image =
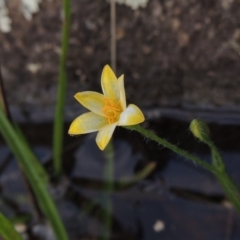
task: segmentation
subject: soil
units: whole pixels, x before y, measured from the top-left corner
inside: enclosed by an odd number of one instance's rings
[[[156,107],[184,108],[188,107],[201,108],[219,108],[224,107],[237,109],[240,104],[240,65],[240,0],[167,0],[149,0],[146,8],[142,8],[135,11],[124,5],[117,4],[117,75],[124,73],[128,101],[145,108]],[[20,12],[20,1],[8,0],[7,3],[12,21],[12,32],[0,35],[1,46],[2,72],[9,102],[12,110],[18,119],[34,112],[36,119],[53,119],[56,95],[61,33],[61,0],[51,1],[43,0],[40,6],[40,11],[34,15],[31,21],[27,21]],[[72,17],[70,46],[67,64],[68,78],[68,86],[66,116],[72,118],[81,107],[72,97],[77,91],[92,90],[101,91],[100,84],[100,77],[103,66],[110,63],[110,4],[105,0],[92,1],[86,0],[72,0]]]
[[[240,67],[240,0],[149,0],[146,7],[135,11],[124,5],[117,5],[117,75],[124,73],[128,101],[138,105],[145,110],[165,108],[166,116],[172,108],[175,118],[189,120],[184,123],[154,115],[158,120],[152,120],[145,123],[158,134],[183,148],[196,153],[205,159],[209,159],[209,149],[194,140],[192,135],[188,133],[189,122],[193,117],[188,109],[210,109],[209,115],[202,115],[210,121],[217,119],[218,126],[210,125],[214,142],[223,152],[230,175],[239,183],[239,143]],[[229,204],[215,178],[189,162],[173,155],[160,147],[134,134],[120,128],[115,133],[119,163],[126,163],[122,169],[123,174],[129,173],[129,164],[137,171],[149,161],[159,161],[158,165],[150,177],[127,191],[117,192],[113,195],[114,223],[112,229],[114,236],[123,236],[115,239],[200,239],[218,239],[239,236],[239,218]],[[7,96],[14,118],[20,121],[53,121],[56,97],[61,31],[61,0],[43,0],[40,6],[40,11],[35,14],[31,21],[27,21],[20,12],[20,1],[8,0],[7,3],[12,21],[12,32],[0,35],[1,47],[1,65]],[[87,0],[72,0],[72,19],[70,45],[67,66],[68,76],[66,118],[71,121],[83,110],[73,97],[76,92],[88,90],[101,91],[100,78],[103,66],[110,63],[110,5],[106,0],[91,1]],[[99,159],[104,160],[96,146],[94,138],[84,137],[74,138],[64,134],[66,139],[64,162],[64,169],[69,185],[66,197],[59,198],[59,192],[55,191],[59,208],[72,239],[80,239],[89,234],[85,239],[97,239],[98,232],[102,225],[100,221],[79,217],[90,198],[86,189],[77,180],[84,180],[85,174],[96,173],[95,169],[99,170]],[[47,145],[47,153],[40,157],[49,161],[52,125],[36,125],[28,122],[23,129],[31,143]],[[16,196],[10,191],[17,192],[20,175],[1,169],[6,183],[1,182],[1,194],[8,200],[7,196],[12,196],[13,202],[23,200],[22,195]],[[158,232],[152,227],[158,222],[166,224],[166,230]],[[93,216],[103,215],[100,208],[93,208]],[[222,121],[239,125],[222,127]],[[3,153],[0,160],[3,169],[5,158]],[[226,118],[225,113],[232,109],[233,113]],[[52,171],[50,162],[46,162],[45,166]],[[217,109],[221,110],[221,117],[215,114]],[[89,169],[81,168],[76,164],[83,164]],[[74,170],[79,170],[78,176],[72,174]],[[9,182],[15,189],[8,187]],[[128,142],[121,143],[124,138]],[[77,151],[82,157],[77,157]],[[135,158],[139,158],[135,165]]]

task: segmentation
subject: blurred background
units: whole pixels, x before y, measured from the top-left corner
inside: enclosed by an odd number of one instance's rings
[[[116,69],[117,77],[124,73],[127,102],[137,104],[144,112],[147,119],[145,126],[152,129],[158,134],[172,142],[208,160],[209,152],[207,147],[193,139],[188,130],[190,121],[194,118],[199,117],[208,122],[212,131],[213,140],[222,151],[229,171],[236,181],[240,183],[239,169],[240,165],[240,28],[240,0],[116,0],[116,36],[117,42]],[[150,240],[161,239],[238,240],[240,235],[240,218],[225,196],[223,191],[213,176],[209,173],[183,159],[129,131],[120,129],[116,131],[114,143],[116,162],[115,181],[125,177],[131,178],[137,171],[150,162],[155,161],[159,164],[148,178],[114,193],[111,199],[113,206],[112,239]],[[55,109],[58,78],[62,15],[62,2],[58,0],[0,0],[0,61],[7,99],[13,117],[22,127],[45,167],[51,173],[51,132]],[[101,195],[98,185],[103,175],[104,155],[97,149],[92,135],[73,138],[67,137],[67,130],[70,122],[85,110],[72,96],[77,92],[89,90],[101,92],[100,79],[103,66],[110,63],[111,52],[110,47],[110,3],[106,0],[72,0],[71,12],[72,16],[69,52],[67,60],[67,69],[68,79],[65,118],[66,122],[64,156],[65,181],[57,184],[61,191],[54,185],[53,192],[71,239],[99,239],[103,227],[101,221],[103,204],[99,203],[88,216],[83,210],[87,203]],[[20,174],[9,150],[1,139],[0,154],[0,208],[7,216],[16,217],[23,213],[32,214]],[[32,225],[23,224],[26,239],[54,239],[46,225],[36,222]]]
[[[240,81],[239,55],[240,49],[240,2],[236,0],[203,0],[199,1],[171,0],[148,0],[144,6],[134,10],[125,4],[117,4],[116,8],[117,36],[117,76],[124,73],[128,101],[147,108],[154,107],[217,109],[232,109],[237,111],[240,103],[240,92],[238,88]],[[53,0],[10,0],[6,1],[1,0],[1,52],[2,72],[10,106],[19,118],[28,116],[29,120],[36,119],[52,119],[55,105],[60,45],[61,27],[61,1]],[[72,1],[72,18],[69,53],[67,62],[68,80],[68,90],[66,115],[70,120],[75,113],[73,110],[77,103],[73,98],[74,92],[89,89],[100,90],[100,77],[103,66],[110,63],[110,5],[108,1],[102,0],[92,1]],[[36,116],[38,110],[41,114]]]

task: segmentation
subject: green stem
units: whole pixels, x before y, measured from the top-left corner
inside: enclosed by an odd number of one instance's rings
[[[104,178],[106,182],[106,184],[104,187],[104,204],[106,208],[106,212],[109,213],[104,216],[105,230],[101,239],[106,240],[112,239],[111,238],[111,231],[112,221],[111,217],[112,209],[111,194],[114,188],[114,150],[112,141],[110,141],[110,142],[107,146],[104,152],[106,157],[106,166],[104,172]]]
[[[184,157],[189,159],[207,169],[214,173],[216,177],[219,181],[226,193],[228,197],[239,213],[240,213],[240,190],[233,180],[232,179],[228,174],[225,169],[225,165],[221,156],[221,155],[216,147],[211,141],[207,142],[207,144],[211,147],[213,160],[212,165],[209,164],[189,153],[183,150],[161,138],[157,136],[153,133],[145,129],[139,125],[133,125],[135,126],[130,126],[126,127],[127,129],[134,130],[140,133],[144,136],[160,144],[178,154]]]
[[[201,159],[191,154],[186,151],[181,149],[165,140],[157,136],[153,133],[145,129],[139,125],[135,125],[131,126],[128,126],[125,128],[136,131],[140,133],[144,136],[160,144],[178,154],[186,158],[191,160],[197,164],[198,164],[212,172],[215,172],[215,168],[209,164],[205,162]]]
[[[217,172],[215,172],[215,175],[218,180],[222,186],[226,193],[229,199],[235,207],[238,212],[240,213],[240,191],[238,187],[234,182],[231,177],[230,177],[226,171],[223,172],[221,171]]]
[[[0,70],[0,106],[3,110],[6,115],[11,122],[11,117],[8,104],[5,91],[3,79],[1,71],[1,67]]]
[[[66,68],[66,61],[69,45],[70,20],[70,0],[63,0],[63,6],[64,16],[62,30],[61,46],[60,61],[58,81],[59,81],[57,95],[57,104],[55,114],[54,126],[53,147],[54,170],[56,175],[60,176],[62,169],[61,159],[63,142],[63,133],[64,109],[66,94],[67,77]]]
[[[116,54],[117,56],[116,49],[116,4],[115,0],[111,0],[110,3],[110,19],[111,27],[110,25],[111,39],[111,66],[114,72],[116,73]]]
[[[204,142],[210,147],[211,151],[212,159],[212,163],[219,171],[223,171],[224,173],[225,169],[225,165],[221,155],[219,151],[215,145],[210,139],[206,139]]]

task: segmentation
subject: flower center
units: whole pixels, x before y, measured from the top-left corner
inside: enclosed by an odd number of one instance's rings
[[[104,98],[105,104],[101,111],[102,111],[107,118],[108,119],[108,123],[110,124],[115,122],[118,121],[121,111],[122,113],[122,108],[120,104],[120,101],[116,101],[115,99],[108,98]]]

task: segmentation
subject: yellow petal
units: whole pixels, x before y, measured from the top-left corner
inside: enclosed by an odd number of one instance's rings
[[[105,102],[104,101],[104,95],[96,92],[90,91],[86,91],[84,92],[80,92],[74,95],[75,98],[86,108],[95,113],[99,115],[104,116],[103,112],[101,111],[104,106]]]
[[[109,65],[106,65],[103,70],[101,78],[101,84],[104,95],[108,98],[110,98],[118,100],[120,99],[120,94],[119,90],[118,81],[114,73],[110,67]]]
[[[123,126],[134,125],[142,122],[146,119],[145,118],[142,112],[136,105],[132,104],[130,104],[121,114],[118,123],[119,126]]]
[[[107,145],[109,142],[115,129],[117,125],[117,123],[113,123],[115,124],[111,124],[104,127],[99,131],[96,138],[96,142],[98,146],[101,150],[104,150]]]
[[[118,82],[120,94],[120,103],[123,110],[127,109],[126,108],[126,98],[125,94],[124,81],[124,75],[122,75],[118,78]]]
[[[108,122],[107,118],[101,116],[91,112],[89,112],[81,115],[74,120],[70,126],[68,133],[71,135],[76,135],[88,133],[97,131],[104,127],[104,126],[108,124]]]

